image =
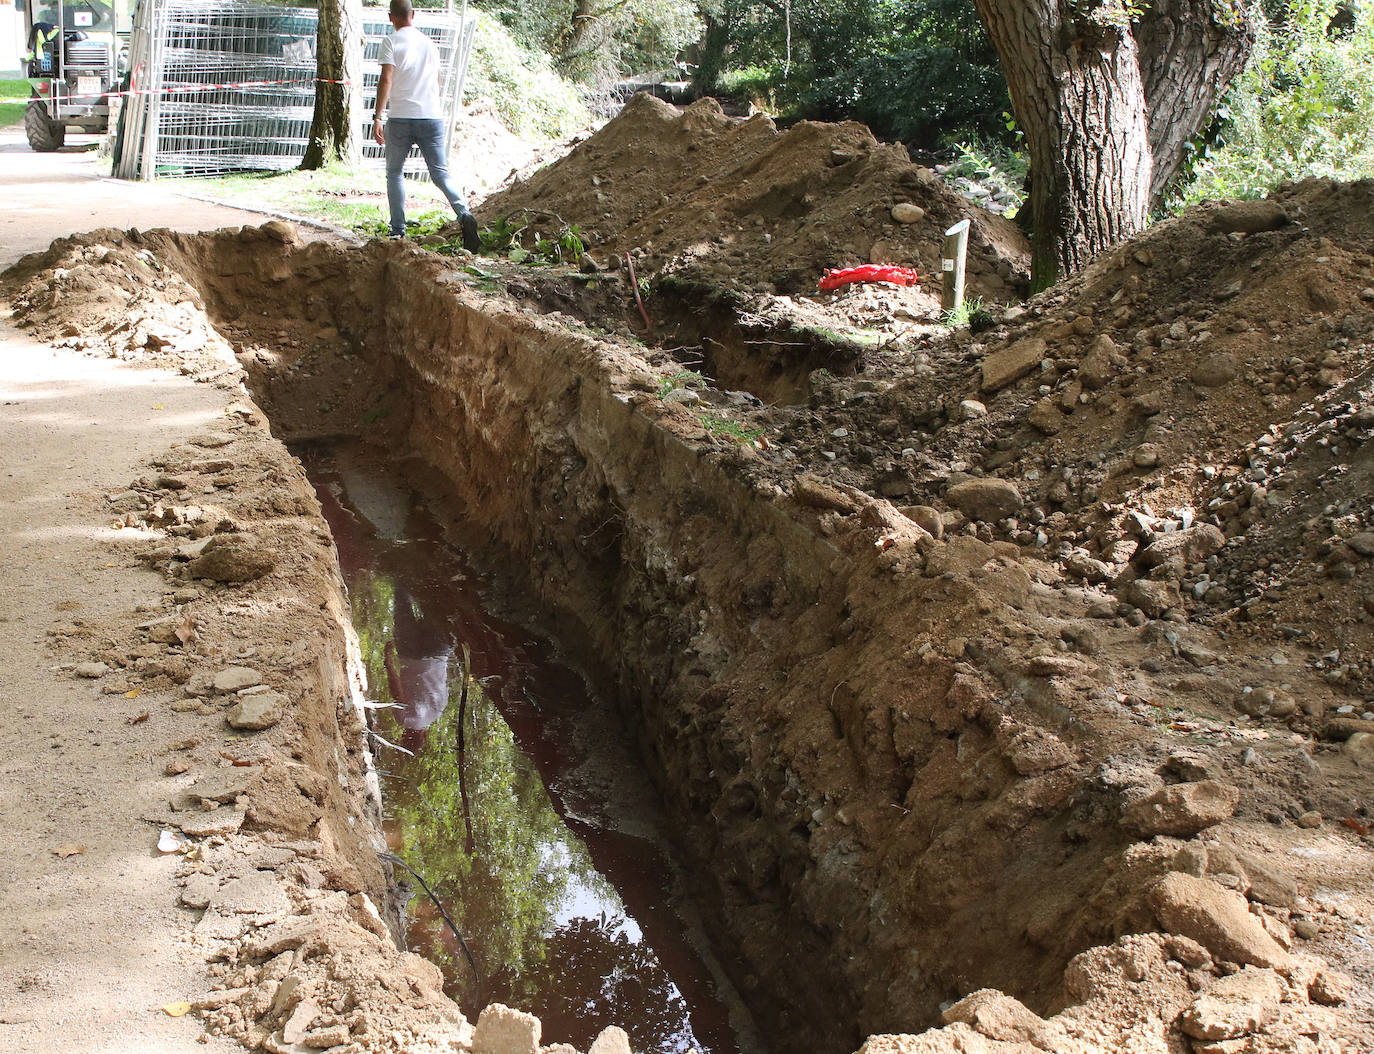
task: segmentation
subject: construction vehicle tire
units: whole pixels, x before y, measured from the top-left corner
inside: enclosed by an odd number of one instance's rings
[[[25,112],[24,125],[27,139],[31,148],[37,152],[54,152],[64,145],[65,138],[65,129],[63,125],[51,119],[47,105],[42,99],[34,98],[29,101]]]

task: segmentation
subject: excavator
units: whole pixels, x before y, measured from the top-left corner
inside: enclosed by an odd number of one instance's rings
[[[68,131],[103,135],[109,128],[113,100],[117,99],[127,59],[133,0],[30,0],[25,10],[27,50],[24,69],[32,91],[24,119],[27,140],[34,151],[52,152],[63,146]]]

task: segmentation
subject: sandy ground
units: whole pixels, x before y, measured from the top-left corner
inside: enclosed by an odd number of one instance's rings
[[[145,458],[220,417],[231,392],[177,375],[46,348],[21,335],[6,320],[0,323],[0,649],[5,657],[0,699],[0,916],[0,1049],[37,1052],[235,1050],[238,1044],[204,1037],[199,1019],[165,1015],[162,1006],[194,998],[206,985],[202,956],[183,945],[186,911],[176,906],[172,860],[156,852],[157,829],[138,817],[162,797],[162,737],[147,724],[128,724],[145,708],[53,666],[44,635],[62,620],[108,617],[160,599],[164,582],[129,558],[123,532],[92,526],[107,518],[102,494],[132,478]],[[62,236],[102,226],[205,229],[263,221],[257,214],[175,198],[159,187],[103,179],[92,152],[32,153],[17,129],[0,132],[0,184],[6,205],[0,217],[0,268]]]

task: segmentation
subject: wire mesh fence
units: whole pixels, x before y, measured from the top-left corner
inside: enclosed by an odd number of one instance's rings
[[[221,175],[231,173],[284,171],[298,166],[309,142],[315,96],[317,11],[312,8],[274,7],[243,0],[143,0],[138,9],[130,44],[131,92],[122,111],[116,146],[115,174],[124,178]],[[445,128],[453,129],[476,21],[453,13],[417,12],[416,25],[436,42],[441,65]],[[383,148],[370,140],[370,116],[375,100],[381,42],[391,29],[383,8],[364,11],[363,106],[357,129],[366,162],[383,165]],[[406,162],[407,175],[425,177],[424,166],[417,149]]]

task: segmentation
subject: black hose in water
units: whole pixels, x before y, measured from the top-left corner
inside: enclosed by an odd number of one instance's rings
[[[473,974],[475,989],[474,1001],[478,1011],[484,1008],[485,1004],[482,998],[482,984],[480,975],[473,956],[467,943],[441,903],[419,872],[398,856],[388,852],[379,852],[378,856],[392,864],[401,866],[414,877],[439,912],[444,921],[459,943],[466,957]]]

